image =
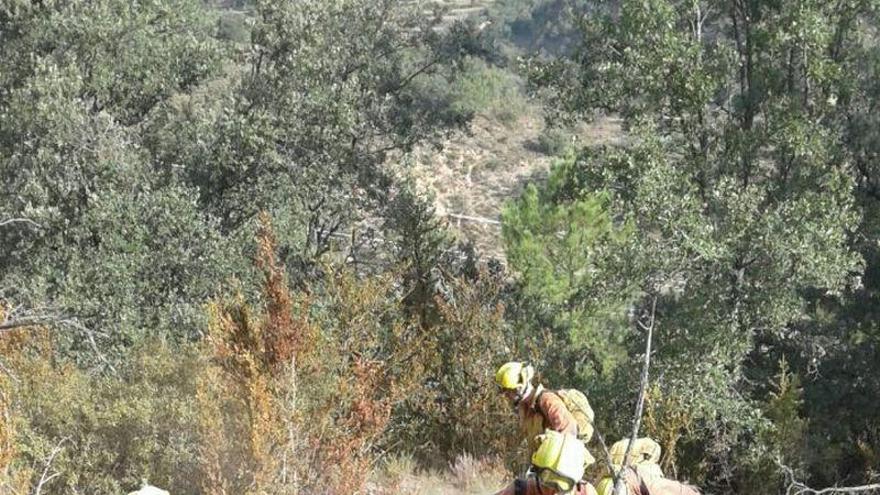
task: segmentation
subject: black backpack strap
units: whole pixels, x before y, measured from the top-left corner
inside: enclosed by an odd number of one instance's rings
[[[542,396],[546,391],[544,390],[539,390],[541,391],[537,392],[534,398],[533,403],[533,409],[538,412],[540,412],[543,417],[543,412],[540,407],[540,400]]]

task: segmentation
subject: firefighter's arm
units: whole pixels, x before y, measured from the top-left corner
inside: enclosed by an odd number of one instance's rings
[[[539,398],[538,405],[545,418],[547,423],[547,427],[558,432],[570,434],[576,436],[578,432],[576,420],[567,408],[562,400],[557,394],[550,392],[545,392]]]

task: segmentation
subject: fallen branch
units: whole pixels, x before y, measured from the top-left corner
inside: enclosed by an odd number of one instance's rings
[[[26,223],[31,225],[37,228],[41,228],[43,226],[27,218],[11,218],[6,220],[0,221],[0,227],[11,224],[16,223]]]
[[[786,495],[802,495],[806,494],[817,495],[821,495],[835,493],[842,493],[847,494],[880,491],[880,483],[848,487],[829,487],[821,489],[814,489],[797,480],[792,469],[784,464],[780,460],[776,460],[777,464],[785,473],[789,481],[786,491]]]
[[[12,316],[0,321],[0,334],[20,328],[59,325],[75,329],[83,334],[87,340],[90,346],[98,358],[108,369],[114,373],[117,371],[110,361],[100,350],[94,336],[96,332],[80,323],[76,317],[66,317],[55,314],[30,314],[32,315]]]
[[[40,307],[30,308],[25,308],[23,304],[14,305],[9,301],[4,298],[0,298],[0,333],[10,330],[23,327],[48,325],[57,319],[57,314],[49,308]]]
[[[463,220],[475,222],[496,225],[501,225],[502,222],[496,220],[483,217],[472,216],[454,213],[447,213],[446,216],[460,220]]]
[[[655,326],[655,320],[657,301],[657,297],[654,295],[650,317],[650,322],[647,326],[640,321],[637,322],[640,327],[647,332],[646,343],[646,348],[641,376],[641,380],[631,435],[625,451],[622,464],[620,468],[614,476],[614,495],[623,494],[623,487],[625,470],[629,467],[629,457],[630,453],[639,431],[648,381],[648,373],[650,364],[650,360],[653,330]]]
[[[32,327],[45,325],[56,322],[57,318],[46,316],[40,316],[32,317],[28,316],[10,320],[6,320],[0,323],[0,333],[23,327]]]
[[[13,381],[20,384],[20,381],[16,375],[6,366],[2,359],[0,359],[0,370],[4,373]],[[0,404],[4,401],[0,400]]]
[[[94,336],[94,331],[81,324],[75,319],[63,319],[58,322],[63,325],[67,325],[84,333],[97,357],[107,366],[112,373],[116,374],[118,372],[113,365],[99,349]]]

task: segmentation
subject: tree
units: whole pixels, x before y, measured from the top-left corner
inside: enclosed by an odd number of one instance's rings
[[[285,260],[292,270],[308,275],[315,261],[331,250],[336,235],[363,216],[380,214],[395,180],[387,172],[386,162],[419,143],[463,124],[465,118],[420,93],[418,82],[429,75],[449,72],[469,45],[468,30],[459,26],[444,34],[435,29],[437,20],[398,2],[353,0],[297,3],[265,0],[257,3],[251,46],[243,69],[231,77],[229,97],[208,102],[205,95],[165,107],[162,122],[153,129],[160,168],[200,189],[201,205],[222,220],[223,229],[229,233],[250,220],[262,208],[276,215],[282,247],[291,255]],[[172,138],[183,130],[186,139]]]
[[[877,6],[875,2],[843,2],[831,52],[844,67],[848,75],[834,91],[835,103],[839,110],[830,124],[842,128],[846,152],[851,156],[856,183],[856,201],[863,213],[862,220],[850,242],[865,257],[866,267],[860,280],[842,301],[818,298],[814,309],[816,316],[811,324],[803,326],[805,337],[795,344],[792,354],[800,358],[799,364],[809,371],[804,380],[805,410],[810,420],[812,452],[809,468],[813,484],[857,484],[869,482],[871,473],[880,467],[874,446],[880,433],[880,418],[864,400],[880,392],[880,381],[876,380],[880,343],[878,306],[880,258],[877,242],[880,231],[877,221],[880,204],[880,175],[877,164],[880,141],[877,134],[878,72],[880,61],[876,47]],[[863,13],[871,8],[870,16]]]
[[[729,462],[732,444],[744,445],[749,431],[762,426],[754,401],[760,393],[746,379],[747,364],[766,351],[757,343],[763,338],[784,342],[812,315],[806,306],[812,290],[833,297],[845,291],[862,267],[861,256],[850,247],[849,238],[859,223],[860,213],[854,200],[853,164],[841,126],[831,125],[842,113],[835,103],[838,90],[856,78],[850,65],[835,57],[836,47],[854,39],[844,23],[868,15],[868,4],[848,1],[844,10],[824,2],[672,1],[622,1],[618,8],[580,19],[584,35],[581,53],[566,60],[531,64],[532,81],[537,88],[559,97],[561,116],[588,116],[600,111],[622,114],[628,133],[627,145],[583,152],[570,181],[588,191],[609,191],[611,215],[633,221],[636,239],[628,253],[632,280],[648,280],[661,296],[658,309],[657,356],[661,388],[685,399],[683,406],[697,415],[691,433],[700,436],[705,454],[716,457],[714,480],[727,484],[746,474]]]
[[[74,93],[92,113],[105,112],[112,114],[117,121],[129,125],[142,121],[155,105],[176,92],[192,87],[217,70],[222,55],[221,46],[212,36],[215,14],[198,0],[165,0],[143,3],[135,3],[113,0],[59,2],[32,2],[13,0],[0,9],[0,29],[3,33],[3,44],[0,48],[3,70],[0,74],[0,100],[5,100],[11,92],[39,74],[42,68],[55,66],[76,75],[77,85]]]
[[[568,363],[587,362],[586,376],[606,374],[619,364],[625,353],[622,330],[628,326],[626,313],[640,290],[639,284],[626,277],[607,277],[623,266],[623,254],[632,231],[630,224],[617,225],[608,212],[608,195],[572,186],[570,174],[574,173],[575,161],[573,156],[558,160],[546,185],[540,191],[533,185],[529,185],[518,200],[508,205],[502,216],[506,256],[512,269],[519,274],[523,295],[539,318],[543,318],[564,342],[571,342],[577,350],[564,358]]]
[[[103,0],[96,2],[14,2],[0,10],[0,25],[4,38],[0,52],[0,173],[4,176],[0,206],[1,218],[28,218],[30,222],[2,226],[0,240],[5,248],[0,256],[0,286],[3,295],[28,307],[50,308],[55,320],[64,320],[61,342],[73,353],[88,348],[77,358],[94,363],[94,339],[110,351],[123,349],[150,332],[177,339],[193,337],[199,332],[195,323],[202,319],[200,307],[237,260],[233,255],[221,259],[231,262],[221,270],[215,221],[198,210],[190,187],[155,175],[139,140],[138,129],[158,103],[202,81],[215,71],[221,48],[210,36],[210,16],[200,2],[186,0],[138,4]]]
[[[499,0],[489,5],[489,16],[492,22],[491,29],[500,40],[507,41],[520,50],[529,54],[539,54],[547,56],[569,54],[578,41],[578,28],[572,17],[568,15],[569,10],[584,11],[594,8],[593,2],[585,0],[568,1],[564,0]],[[502,46],[500,52],[505,53]]]

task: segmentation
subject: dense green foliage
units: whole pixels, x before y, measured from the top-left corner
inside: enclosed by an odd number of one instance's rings
[[[361,493],[379,458],[413,459],[424,467],[446,467],[462,453],[513,465],[518,447],[513,416],[493,388],[493,370],[505,360],[528,359],[549,385],[586,390],[607,439],[628,434],[648,320],[656,321],[644,430],[662,443],[664,471],[716,493],[778,493],[788,481],[780,463],[809,484],[864,483],[880,472],[880,214],[880,59],[877,3],[870,0],[621,0],[498,0],[479,17],[453,23],[410,3],[393,0],[253,1],[11,0],[0,4],[0,360],[0,493],[121,493],[147,480],[178,493]],[[531,146],[557,156],[547,177],[524,187],[501,214],[505,259],[499,263],[460,243],[406,168],[413,149],[424,151],[465,130],[476,114],[510,131],[539,111],[550,124]],[[617,145],[575,148],[575,122],[610,116],[624,121]]]
[[[874,36],[875,6],[869,2],[679,2],[661,0],[645,2],[625,1],[598,14],[580,17],[584,39],[578,56],[529,65],[535,88],[553,97],[560,117],[568,118],[610,111],[623,117],[631,139],[625,146],[587,150],[556,167],[569,194],[553,197],[554,184],[547,185],[546,209],[572,204],[585,194],[609,195],[607,214],[635,227],[633,242],[621,248],[627,271],[612,266],[603,270],[604,253],[578,266],[600,281],[624,278],[639,285],[641,305],[658,298],[655,383],[661,396],[687,410],[688,419],[679,432],[683,457],[677,467],[715,489],[775,491],[781,478],[773,476],[775,460],[785,461],[803,478],[816,471],[823,483],[851,475],[854,466],[833,451],[817,417],[816,429],[795,427],[815,406],[867,412],[864,405],[817,395],[809,405],[791,396],[798,382],[776,373],[780,358],[799,363],[795,373],[837,372],[825,349],[855,338],[864,345],[859,328],[833,322],[838,318],[876,328],[877,321],[864,314],[853,314],[845,301],[862,298],[866,290],[859,275],[874,256],[863,240],[877,237],[870,225],[874,205],[865,193],[871,173],[866,163],[867,128],[861,118],[871,96],[863,78],[871,78],[876,42]],[[875,426],[860,424],[844,443],[866,438]],[[816,373],[803,387],[825,391],[826,382]],[[839,390],[865,389],[855,381],[837,384]],[[562,248],[558,240],[548,238],[546,250]],[[843,470],[829,476],[829,460]],[[861,375],[877,368],[862,361]],[[778,385],[775,393],[767,389],[770,380]],[[696,464],[694,456],[711,464]]]

